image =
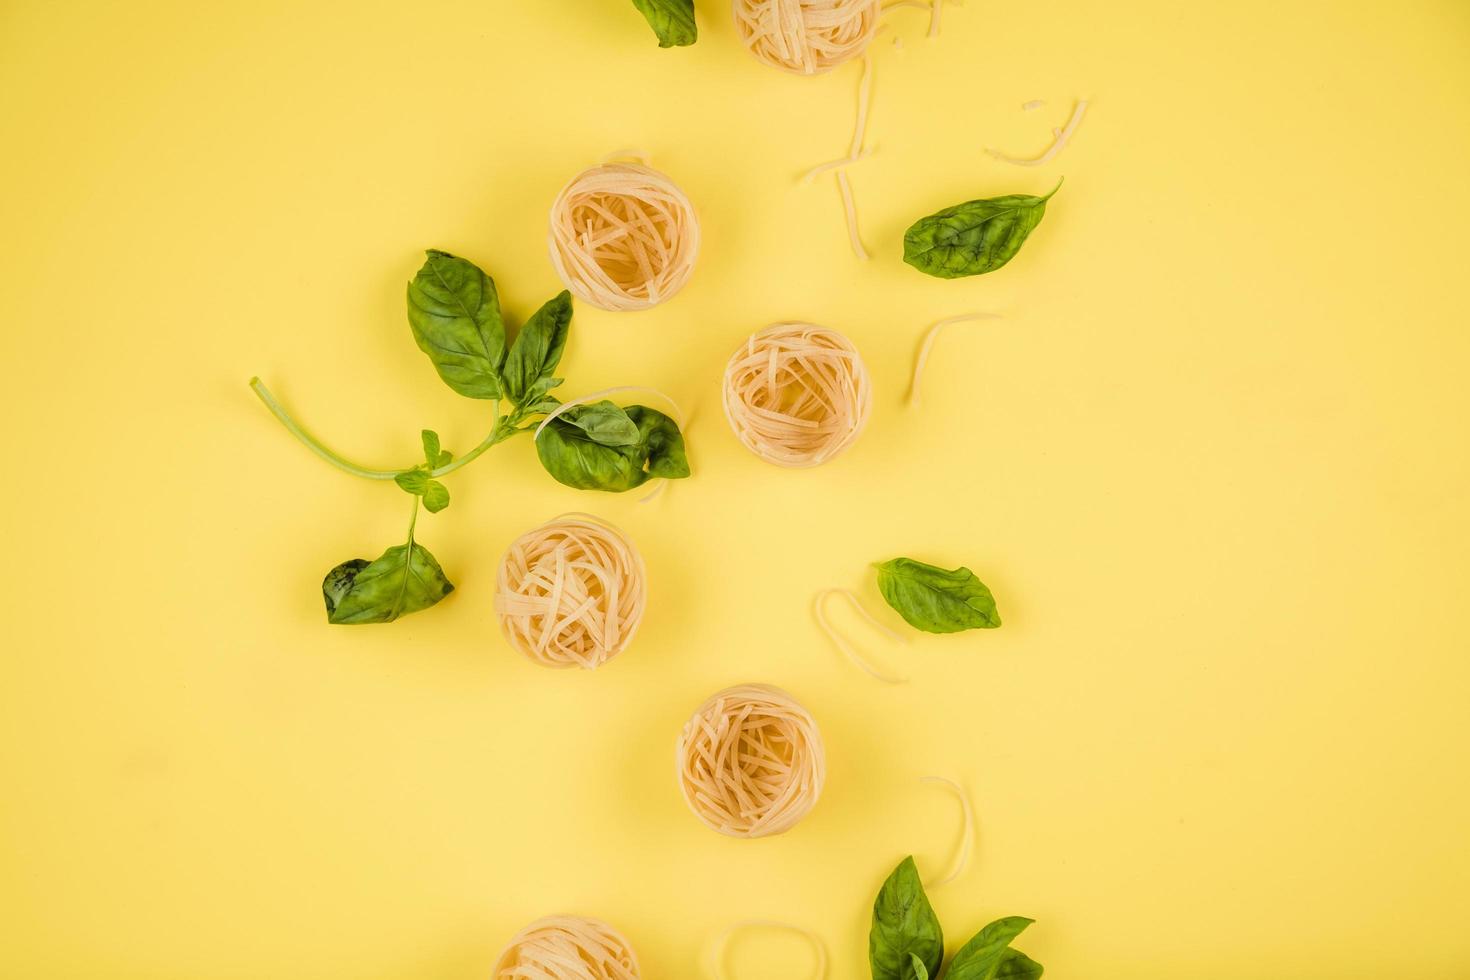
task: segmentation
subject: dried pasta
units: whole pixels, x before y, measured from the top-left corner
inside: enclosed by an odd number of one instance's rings
[[[804,323],[778,323],[754,334],[735,351],[727,365],[723,385],[723,400],[726,417],[741,443],[762,459],[783,467],[804,468],[820,465],[848,449],[860,435],[872,410],[872,390],[868,371],[856,349],[845,336],[827,328]]]
[[[628,940],[608,923],[593,918],[570,916],[552,916],[533,923],[514,936],[501,955],[494,971],[494,980],[639,980],[640,974],[637,958]]]
[[[678,741],[676,755],[679,785],[687,805],[704,824],[731,837],[758,838],[787,832],[809,813],[819,798],[825,778],[825,754],[818,726],[808,711],[786,692],[767,685],[744,685],[722,690],[708,699],[687,722]]]
[[[749,52],[765,64],[794,74],[811,75],[827,72],[864,54],[876,31],[880,12],[880,0],[732,0],[737,34]]]
[[[727,980],[725,969],[726,950],[733,937],[743,931],[754,929],[776,930],[794,933],[807,941],[814,950],[815,958],[814,980],[825,980],[828,969],[828,956],[825,944],[815,932],[792,924],[771,920],[751,919],[736,923],[724,931],[716,940],[710,956],[709,972],[713,980]]]

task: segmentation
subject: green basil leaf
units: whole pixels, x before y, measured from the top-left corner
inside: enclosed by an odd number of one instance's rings
[[[928,980],[929,976],[928,970],[924,962],[918,955],[910,952],[910,962],[912,975],[918,980]]]
[[[990,923],[959,950],[951,963],[947,980],[994,980],[1006,959],[1009,943],[1035,920],[1018,916],[1012,916]],[[1012,961],[1012,970],[1021,966]]]
[[[423,430],[421,434],[426,464],[432,470],[446,465],[453,459],[453,454],[441,449],[439,437],[433,430]]]
[[[691,45],[697,41],[697,28],[693,0],[633,0],[634,5],[643,15],[656,34],[661,48]]]
[[[436,480],[429,480],[422,495],[425,508],[432,513],[437,513],[446,508],[450,502],[450,495],[445,485]]]
[[[908,558],[897,558],[877,565],[879,589],[885,601],[915,628],[932,633],[948,633],[977,628],[996,628],[1002,624],[991,592],[968,568],[962,567],[950,571]]]
[[[596,441],[583,429],[565,419],[572,411],[553,418],[536,439],[538,457],[546,470],[559,482],[574,488],[621,492],[636,488],[653,477],[675,479],[688,477],[689,469],[682,436],[673,420],[653,409],[635,405],[625,409],[626,416],[637,429],[637,441],[630,445],[609,446]]]
[[[638,445],[640,438],[639,428],[624,409],[607,400],[573,407],[560,414],[553,422],[563,420],[583,431],[588,439],[602,446],[617,447]]]
[[[372,563],[358,559],[343,563],[328,573],[322,584],[330,623],[351,625],[390,622],[400,617],[433,606],[455,589],[427,549],[415,544],[393,546]]]
[[[519,407],[533,402],[561,381],[551,377],[564,352],[572,313],[571,293],[563,291],[538,310],[523,326],[511,347],[502,372],[506,395]]]
[[[929,975],[937,975],[943,958],[943,938],[940,924],[926,896],[913,857],[906,857],[884,883],[874,903],[869,942],[869,957],[873,980],[905,980],[913,974],[912,958],[917,957]]]
[[[1047,202],[1061,185],[1043,197],[1014,195],[972,201],[941,210],[914,223],[904,236],[904,261],[928,275],[948,279],[978,275],[999,269],[1012,259],[1044,215]]]
[[[409,322],[417,345],[428,355],[443,381],[457,392],[471,398],[492,399],[501,397],[500,369],[506,355],[504,326],[494,281],[472,263],[444,252],[429,250],[424,264],[407,288]]]
[[[345,595],[350,591],[359,572],[371,564],[367,559],[354,559],[342,563],[332,569],[323,580],[322,589],[329,618]]]
[[[423,465],[413,469],[399,473],[394,478],[395,483],[406,492],[421,497],[425,492],[430,481],[430,477]]]
[[[1043,966],[1016,949],[1007,949],[995,975],[995,980],[1040,980],[1044,971]]]

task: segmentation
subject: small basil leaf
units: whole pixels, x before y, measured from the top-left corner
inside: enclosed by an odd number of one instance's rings
[[[675,421],[665,414],[644,406],[634,405],[627,408],[627,413],[637,426],[640,434],[640,444],[646,451],[646,461],[649,476],[667,479],[681,479],[691,476],[683,437]]]
[[[432,513],[438,513],[447,507],[451,501],[447,488],[440,482],[436,480],[429,480],[422,495],[425,508]]]
[[[1014,915],[988,924],[957,952],[951,964],[947,980],[994,980],[1006,958],[1009,943],[1035,920]]]
[[[937,975],[943,958],[943,939],[940,924],[926,896],[913,857],[907,857],[888,877],[875,900],[869,939],[869,957],[873,980],[905,980],[913,974],[912,958],[917,957],[929,975]]]
[[[422,496],[427,488],[430,478],[424,466],[420,466],[413,469],[399,473],[394,478],[395,483],[406,492],[418,496]]]
[[[970,629],[999,627],[1001,623],[991,591],[966,567],[948,570],[907,558],[897,558],[877,565],[879,589],[885,601],[914,628],[933,633],[950,633]]]
[[[507,396],[518,406],[533,402],[561,380],[549,378],[564,353],[572,312],[571,293],[563,291],[538,310],[524,325],[515,340],[506,359],[502,373]],[[538,383],[547,380],[553,382],[537,390]]]
[[[643,15],[656,34],[661,48],[691,45],[697,40],[697,28],[693,0],[633,0],[634,5]]]
[[[653,409],[634,405],[626,409],[626,415],[638,429],[638,441],[632,445],[608,446],[595,441],[581,428],[565,420],[566,414],[553,418],[536,439],[538,457],[546,470],[559,482],[575,488],[622,492],[638,487],[652,477],[676,479],[689,476],[689,470],[682,437],[675,422]]]
[[[563,420],[583,431],[588,439],[602,446],[617,447],[638,445],[640,438],[639,428],[624,409],[607,400],[570,408],[558,416],[556,420]]]
[[[917,980],[928,980],[929,976],[928,970],[924,962],[918,955],[911,952],[910,957],[911,972],[913,977]]]
[[[437,461],[441,453],[440,438],[434,430],[422,430],[421,437],[426,463],[432,468],[437,465]]]
[[[354,570],[350,568],[363,560],[344,563],[328,573],[322,586],[326,596],[330,623],[351,625],[390,622],[400,617],[433,606],[455,589],[427,549],[415,544],[394,546],[373,562],[362,564]]]
[[[1016,949],[1007,949],[995,974],[995,980],[1040,980],[1044,971],[1043,966]]]
[[[1057,192],[1055,188],[1045,196],[1013,195],[972,201],[941,210],[914,223],[904,236],[904,261],[928,275],[948,279],[978,275],[999,269],[1012,259],[1044,215],[1047,201]]]
[[[501,397],[500,369],[506,355],[505,332],[494,281],[470,262],[440,251],[429,250],[425,262],[407,289],[409,320],[416,343],[428,355],[443,381],[457,392],[471,398],[492,399]]]
[[[322,589],[329,618],[334,612],[343,597],[350,591],[359,572],[371,564],[367,559],[354,559],[342,563],[332,569],[325,577],[322,584]]]

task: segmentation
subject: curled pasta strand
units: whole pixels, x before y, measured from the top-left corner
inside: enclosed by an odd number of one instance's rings
[[[930,326],[923,337],[917,354],[908,397],[911,404],[918,405],[920,381],[934,344],[941,332],[947,327],[957,323],[1001,318],[999,314],[983,312],[978,312],[958,315],[940,320]]]
[[[828,969],[828,956],[825,944],[817,934],[809,929],[776,920],[750,919],[735,923],[721,933],[714,943],[710,956],[709,971],[712,980],[726,980],[725,963],[729,942],[739,933],[753,929],[767,929],[791,932],[807,940],[815,952],[815,965],[814,980],[826,980]]]
[[[972,806],[968,795],[957,782],[942,776],[928,775],[921,778],[921,782],[940,785],[948,789],[957,799],[961,807],[962,821],[961,833],[952,858],[948,864],[949,872],[942,877],[924,882],[927,887],[938,887],[952,882],[965,872],[970,862],[973,848],[975,823]]]
[[[818,592],[814,599],[813,612],[819,627],[839,650],[853,663],[872,677],[884,683],[893,684],[907,683],[908,678],[891,675],[874,666],[854,648],[850,642],[838,632],[828,619],[825,612],[825,605],[832,595],[844,596],[856,611],[874,628],[895,641],[904,642],[905,638],[876,619],[863,604],[856,592],[843,588],[830,588]]]
[[[1051,146],[1040,156],[1033,158],[1015,158],[993,148],[987,148],[986,152],[998,160],[1020,166],[1039,166],[1049,162],[1067,145],[1082,119],[1089,105],[1088,100],[1078,100],[1069,119],[1064,128],[1060,130],[1053,129],[1054,140]]]

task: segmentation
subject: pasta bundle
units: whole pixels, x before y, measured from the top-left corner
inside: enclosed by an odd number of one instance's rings
[[[709,827],[731,837],[755,838],[784,833],[806,816],[818,801],[825,777],[825,754],[819,730],[810,713],[783,690],[765,685],[743,685],[721,691],[707,700],[686,723],[677,745],[678,778],[683,796],[693,813]]]
[[[499,566],[494,607],[508,642],[529,659],[546,667],[595,669],[628,647],[641,621],[646,602],[644,562],[631,541],[614,526],[587,515],[565,515],[524,534],[510,545]]]
[[[880,0],[733,0],[733,10],[738,35],[749,51],[764,64],[795,74],[810,75],[826,72],[863,55],[876,32],[880,13]]]
[[[646,310],[668,299],[689,281],[699,251],[700,230],[696,213],[688,197],[666,175],[642,164],[609,163],[582,172],[563,188],[553,204],[550,215],[549,247],[552,264],[567,288],[580,299],[607,311]]]
[[[533,923],[514,936],[501,955],[494,972],[494,980],[639,980],[638,959],[627,939],[611,926],[597,919],[569,916],[552,916]]]
[[[871,384],[866,367],[854,346],[845,336],[827,328],[803,323],[778,323],[753,335],[732,355],[724,374],[723,402],[727,419],[740,441],[756,455],[773,464],[793,468],[815,467],[837,456],[851,446],[867,423],[872,404]]]

